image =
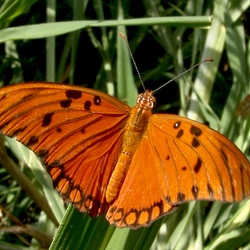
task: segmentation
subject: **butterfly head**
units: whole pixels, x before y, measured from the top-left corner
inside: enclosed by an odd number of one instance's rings
[[[136,105],[138,108],[147,109],[145,110],[149,109],[152,110],[156,103],[156,99],[153,95],[153,92],[148,90],[147,89],[144,93],[140,94],[139,95],[137,99]]]

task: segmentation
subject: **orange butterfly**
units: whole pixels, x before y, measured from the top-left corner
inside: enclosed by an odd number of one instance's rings
[[[63,195],[64,199],[71,202],[82,212],[86,212],[91,216],[97,216],[105,212],[107,220],[118,227],[128,227],[135,229],[144,226],[148,226],[156,219],[172,211],[181,203],[193,200],[217,200],[225,202],[237,202],[250,196],[250,163],[244,155],[235,145],[222,135],[206,126],[191,120],[176,115],[160,114],[151,114],[155,103],[153,92],[146,91],[138,96],[136,107],[132,108],[117,99],[98,91],[69,85],[46,83],[29,83],[0,88],[0,132],[8,136],[14,137],[32,150],[44,162],[56,188]]]

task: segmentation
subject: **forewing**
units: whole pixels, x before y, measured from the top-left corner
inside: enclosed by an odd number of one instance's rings
[[[250,164],[248,160],[240,150],[230,141],[222,135],[206,126],[188,119],[172,115],[164,115],[154,114],[149,121],[149,140],[154,150],[153,154],[162,170],[164,177],[164,181],[160,184],[166,199],[170,204],[178,204],[185,201],[194,200],[218,200],[226,202],[236,202],[250,196]]]
[[[117,160],[121,147],[123,131],[130,109],[127,105],[101,92],[79,87],[59,84],[43,83],[25,84],[15,85],[0,89],[0,132],[10,137],[14,137],[35,152],[45,164],[53,180],[55,186],[64,197],[65,199],[70,201],[81,211],[88,212],[92,217],[103,213],[107,206],[105,199],[105,191],[109,178]]]

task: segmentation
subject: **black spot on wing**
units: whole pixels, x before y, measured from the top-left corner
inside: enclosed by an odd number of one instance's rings
[[[181,124],[181,122],[179,121],[175,123],[173,127],[175,129],[179,128]]]
[[[193,125],[192,125],[190,129],[190,133],[193,135],[197,136],[197,137],[201,135],[202,134],[202,130],[199,128]]]
[[[177,198],[178,202],[181,202],[185,200],[185,194],[184,194],[181,192],[180,191],[177,195]]]
[[[180,129],[177,134],[176,136],[177,138],[181,138],[183,136],[184,132],[182,129]]]
[[[82,92],[81,91],[73,90],[67,90],[65,93],[67,98],[78,99],[82,97]]]
[[[60,133],[62,132],[62,129],[59,127],[55,130]]]
[[[99,96],[95,96],[94,99],[94,104],[98,106],[99,105],[101,104],[101,98]]]
[[[63,108],[69,108],[71,106],[72,100],[73,99],[68,99],[60,102],[60,106]]]
[[[46,114],[43,118],[42,127],[46,127],[50,125],[52,118],[52,116],[55,114],[53,113],[50,113]]]
[[[48,150],[44,149],[42,150],[41,150],[37,152],[36,153],[37,156],[43,161],[45,161],[48,156],[49,153]]]
[[[212,199],[214,195],[214,191],[209,183],[207,185],[207,189],[209,194]]]
[[[197,147],[201,144],[200,143],[197,138],[193,138],[191,145],[196,148]]]
[[[31,136],[27,144],[25,144],[29,147],[30,147],[38,142],[38,137],[34,136]]]
[[[197,158],[197,161],[194,167],[194,170],[196,174],[198,173],[202,165],[202,162],[200,158]]]
[[[195,199],[199,198],[198,197],[199,187],[195,185],[193,185],[191,189],[191,191]]]
[[[91,104],[91,102],[90,101],[86,101],[84,104],[84,109],[86,110],[90,110]]]

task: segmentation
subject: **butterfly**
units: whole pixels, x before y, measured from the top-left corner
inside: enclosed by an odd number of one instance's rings
[[[160,217],[174,211],[179,204],[193,200],[205,200],[229,202],[238,202],[250,196],[250,163],[241,151],[230,141],[225,137],[207,126],[177,115],[161,114],[152,114],[152,110],[155,105],[155,98],[152,91],[147,90],[138,96],[136,106],[132,108],[117,99],[99,91],[70,85],[43,82],[41,83],[25,83],[0,88],[0,132],[21,142],[34,152],[41,159],[52,179],[54,185],[65,200],[74,204],[76,208],[82,212],[86,212],[92,217],[106,213],[107,220],[112,224],[118,227],[128,227],[134,229],[147,226]]]

